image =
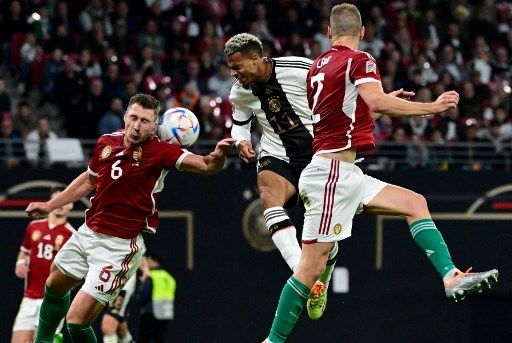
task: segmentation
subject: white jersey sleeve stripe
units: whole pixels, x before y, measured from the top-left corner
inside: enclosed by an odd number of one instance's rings
[[[368,77],[364,78],[362,78],[355,81],[354,84],[356,86],[365,83],[372,82],[376,82],[380,83],[381,81],[377,79]]]

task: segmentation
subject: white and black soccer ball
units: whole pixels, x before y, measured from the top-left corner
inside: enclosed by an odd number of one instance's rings
[[[160,118],[157,127],[157,133],[160,139],[169,143],[178,145],[184,148],[190,147],[198,138],[200,130],[199,122],[195,114],[191,111],[185,108],[179,107],[169,108]]]

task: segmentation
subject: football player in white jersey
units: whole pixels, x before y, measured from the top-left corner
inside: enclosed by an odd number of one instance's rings
[[[266,58],[262,56],[263,50],[261,41],[251,34],[244,33],[233,36],[226,44],[225,51],[232,76],[236,78],[230,93],[230,99],[234,109],[231,136],[235,139],[240,158],[246,162],[257,156],[251,142],[250,126],[254,116],[263,128],[257,166],[257,186],[266,224],[274,242],[290,268],[294,270],[299,262],[301,250],[296,235],[296,229],[284,208],[295,206],[298,202],[298,182],[300,174],[312,158],[312,115],[307,102],[306,93],[306,77],[312,61],[306,58],[298,57]],[[330,252],[327,267],[319,280],[328,286],[338,249],[336,244]],[[319,309],[307,309],[311,319],[319,319],[325,308],[327,294],[325,293]]]

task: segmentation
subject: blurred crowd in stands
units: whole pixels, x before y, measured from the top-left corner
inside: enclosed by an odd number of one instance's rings
[[[47,138],[54,135],[91,139],[123,127],[122,116],[128,99],[137,92],[150,92],[160,99],[164,108],[176,106],[187,107],[197,114],[201,124],[201,139],[215,139],[229,135],[231,110],[228,97],[233,80],[223,52],[224,42],[235,33],[248,32],[262,38],[266,56],[297,55],[314,59],[331,46],[326,33],[331,6],[344,1],[312,0],[84,0],[78,1],[42,0],[0,1],[0,45],[1,67],[0,86],[1,138]],[[512,134],[511,103],[512,5],[505,1],[483,0],[425,0],[379,1],[352,1],[360,8],[367,34],[359,49],[369,52],[378,60],[384,89],[388,92],[400,88],[416,92],[416,101],[434,101],[444,90],[456,89],[461,95],[459,107],[437,116],[401,120],[383,116],[376,121],[377,142],[407,142],[396,149],[404,149],[416,162],[405,162],[408,167],[420,167],[425,164],[424,154],[443,154],[441,147],[456,142],[490,143],[492,152],[499,158],[509,157]],[[57,116],[50,116],[41,111],[49,105],[57,108]],[[13,80],[14,90],[7,92],[6,79]],[[478,170],[486,166],[473,165],[468,168]],[[13,94],[19,95],[15,104]]]

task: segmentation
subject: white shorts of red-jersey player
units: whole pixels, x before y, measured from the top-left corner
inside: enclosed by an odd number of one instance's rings
[[[356,164],[343,162],[319,156],[314,156],[311,162],[302,172],[299,182],[299,192],[305,207],[305,211],[302,241],[305,244],[319,242],[335,242],[351,236],[353,218],[355,214],[361,212],[362,206],[367,204],[388,184],[365,174]]]
[[[145,246],[141,235],[131,239],[126,239],[99,233],[93,231],[84,223],[78,230],[64,245],[56,256],[54,262],[61,272],[71,277],[79,280],[84,279],[85,281],[81,289],[93,297],[105,306],[115,299],[127,281],[136,273],[142,257],[145,252]]]
[[[43,299],[36,299],[24,297],[21,302],[19,311],[15,319],[12,331],[36,331],[38,325],[40,308],[42,303]],[[56,333],[59,333],[62,329],[64,324],[64,320],[63,318],[56,330]]]

